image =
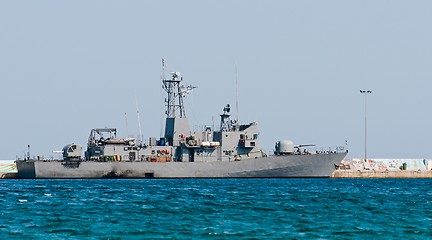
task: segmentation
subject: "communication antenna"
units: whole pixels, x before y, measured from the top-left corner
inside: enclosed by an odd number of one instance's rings
[[[128,123],[127,114],[125,111],[124,116],[125,114],[125,120],[126,128],[128,136],[129,136],[129,130]]]
[[[238,76],[237,63],[235,63],[235,72],[236,88],[236,120],[235,118],[237,124],[238,122]]]
[[[140,141],[142,145],[143,142],[143,136],[141,126],[140,115],[139,111],[137,97],[135,92],[136,112],[137,110],[138,129],[139,127]]]
[[[161,122],[160,130],[160,136],[162,136],[164,126],[163,128],[163,126],[164,110],[164,101],[160,101],[160,124]],[[162,57],[162,68],[160,76],[162,83],[165,78],[165,72],[166,64],[164,59]],[[163,88],[160,88],[160,99],[162,99],[163,93]]]

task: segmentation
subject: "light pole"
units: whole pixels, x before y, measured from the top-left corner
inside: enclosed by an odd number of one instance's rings
[[[364,123],[365,127],[364,142],[364,160],[366,163],[367,159],[367,95],[373,92],[370,90],[360,90],[360,93],[365,95],[365,119]]]

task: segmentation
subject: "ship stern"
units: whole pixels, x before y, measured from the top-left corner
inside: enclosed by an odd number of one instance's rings
[[[16,163],[18,174],[17,173],[18,178],[23,179],[32,179],[36,178],[35,162],[30,160],[31,161],[25,160],[17,160]]]

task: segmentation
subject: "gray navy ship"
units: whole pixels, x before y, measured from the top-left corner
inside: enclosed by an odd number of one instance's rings
[[[191,131],[185,111],[183,98],[195,87],[182,85],[182,78],[178,72],[172,72],[170,78],[162,78],[162,87],[167,92],[166,105],[165,133],[163,137],[157,138],[151,136],[146,144],[134,138],[118,138],[116,128],[99,128],[91,130],[84,156],[82,154],[82,146],[78,144],[67,144],[62,151],[63,159],[53,160],[24,158],[15,160],[19,178],[170,178],[263,178],[304,177],[330,177],[335,168],[347,154],[347,150],[343,147],[339,147],[334,151],[308,151],[310,145],[295,145],[292,141],[286,140],[276,141],[274,153],[270,156],[261,149],[259,141],[259,129],[257,123],[239,124],[237,120],[232,120],[230,114],[231,106],[226,104],[220,117],[220,125],[216,130],[214,126],[206,126],[198,131]]]

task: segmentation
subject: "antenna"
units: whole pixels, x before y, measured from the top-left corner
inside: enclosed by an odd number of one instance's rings
[[[128,136],[129,136],[129,130],[128,123],[127,114],[125,111],[124,116],[125,114],[125,120],[126,128]]]
[[[137,116],[139,131],[140,137],[140,141],[142,145],[143,142],[143,136],[141,126],[140,115],[138,107],[138,103],[136,93],[135,91],[135,98],[136,106]]]
[[[164,105],[163,101],[160,101],[160,124],[161,122],[160,131],[160,136],[164,136],[162,135],[163,131],[163,126],[164,110]],[[166,64],[164,59],[162,57],[162,67],[161,74],[160,78],[162,82],[165,80],[165,70]],[[163,93],[163,88],[164,87],[160,88],[160,99],[162,99]],[[164,103],[166,101],[165,99]],[[162,85],[163,87],[163,84]]]
[[[165,79],[165,70],[166,64],[164,59],[162,57],[162,67],[161,78],[162,80]]]
[[[235,72],[236,88],[236,119],[235,119],[238,124],[238,76],[237,63],[235,63]]]

